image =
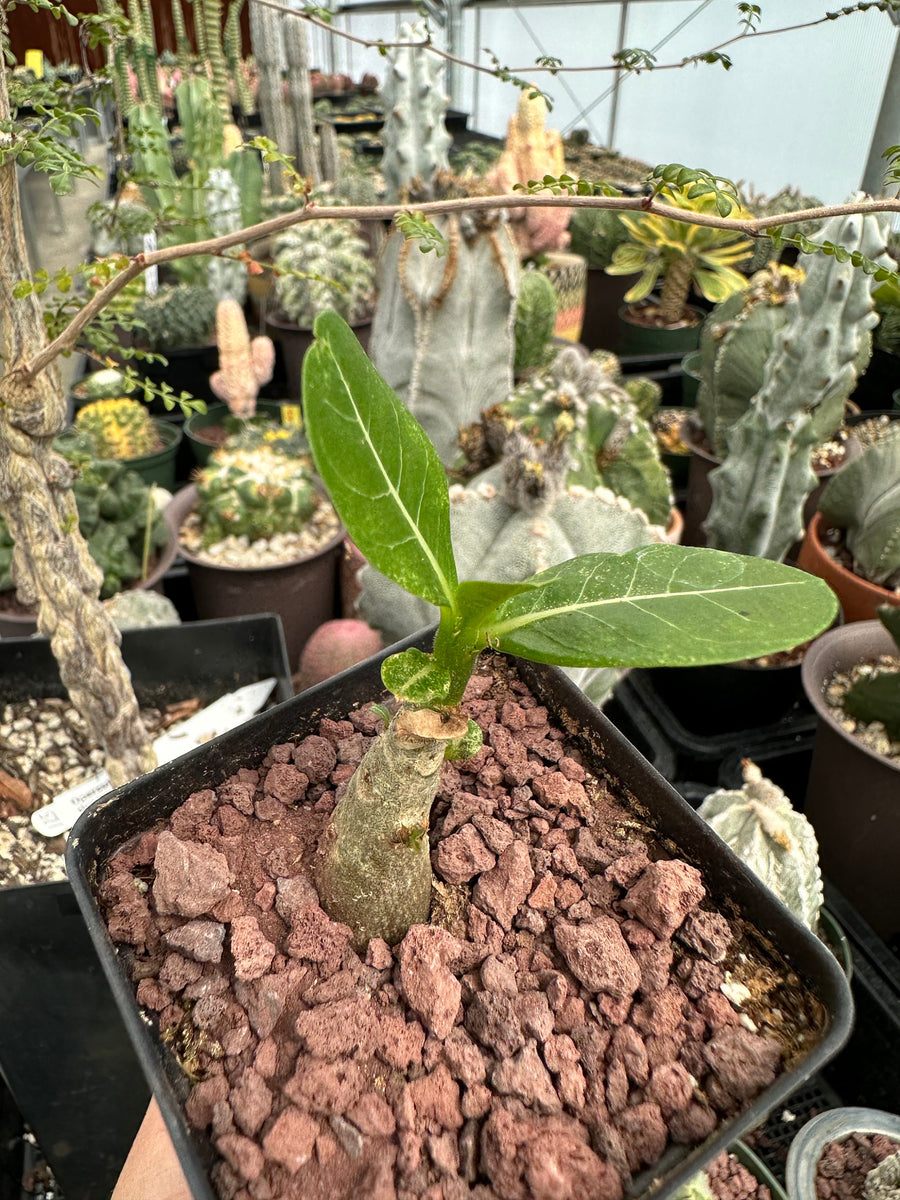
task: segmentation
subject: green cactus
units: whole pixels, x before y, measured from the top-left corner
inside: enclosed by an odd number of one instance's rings
[[[215,330],[216,300],[205,287],[182,284],[174,285],[168,284],[160,287],[154,295],[149,295],[135,303],[134,316],[138,326],[137,333],[144,347],[156,352],[210,345]]]
[[[871,293],[871,277],[856,269],[851,262],[815,255],[795,299],[788,301],[785,324],[767,361],[762,385],[729,437],[727,458],[710,476],[713,497],[705,528],[710,547],[780,561],[803,532],[803,505],[817,482],[810,462],[811,450],[840,426],[846,396],[854,385],[861,357],[876,319]],[[821,231],[822,238],[887,264],[884,237],[876,217],[833,217]]]
[[[622,380],[622,385],[635,407],[640,417],[645,421],[651,421],[658,411],[662,398],[663,393],[661,385],[655,380],[644,376],[635,376]]]
[[[798,919],[815,933],[824,899],[817,843],[813,828],[803,814],[796,811],[783,791],[764,776],[757,765],[746,758],[743,762],[743,787],[738,790],[719,790],[708,796],[699,807],[698,813],[750,869],[776,894]]]
[[[787,319],[787,302],[795,297],[804,275],[802,270],[774,263],[753,275],[746,287],[716,306],[703,324],[700,341],[701,366],[697,402],[698,415],[716,456],[723,459],[727,452],[727,437],[762,385],[766,362]]]
[[[291,151],[295,154],[298,170],[315,185],[321,183],[323,177],[318,144],[316,139],[312,108],[312,90],[310,78],[310,48],[306,20],[288,20],[283,26],[283,33],[287,66],[287,80],[290,105],[293,109],[296,141]]]
[[[232,0],[228,7],[228,11],[223,30],[223,47],[227,62],[232,89],[240,112],[244,117],[249,116],[255,108],[248,81],[242,69],[241,50],[242,52],[240,19],[245,0]],[[179,0],[172,0],[174,9]]]
[[[854,572],[873,583],[890,588],[900,585],[900,427],[894,422],[885,435],[867,447],[861,455],[850,462],[827,483],[819,499],[819,510],[829,525],[844,531],[845,544],[852,556]]]
[[[293,109],[283,101],[283,73],[286,67],[283,39],[284,14],[259,4],[250,4],[250,22],[251,38],[258,79],[258,104],[265,134],[284,152],[292,153],[296,143]],[[272,165],[269,175],[270,189],[275,196],[290,191],[281,166],[277,163]]]
[[[568,482],[591,488],[602,486],[623,497],[634,507],[642,510],[654,524],[666,527],[673,502],[669,477],[660,459],[657,439],[647,420],[641,417],[626,391],[607,374],[608,358],[585,357],[580,351],[570,346],[559,353],[550,365],[519,385],[503,409],[520,424],[525,434],[548,443],[564,435],[569,461]]]
[[[900,740],[900,669],[883,668],[860,674],[843,698],[843,707],[852,718],[865,723],[880,722],[890,738]],[[900,655],[900,607],[887,603],[877,608],[877,615],[892,637]]]
[[[100,595],[104,600],[141,577],[147,521],[151,523],[149,542],[151,553],[167,544],[170,534],[162,514],[152,501],[151,492],[138,474],[123,463],[110,460],[101,461],[93,457],[89,439],[68,433],[57,439],[55,447],[76,469],[72,490],[79,515],[79,529],[87,542],[89,553],[104,575]],[[11,574],[13,541],[6,522],[0,517],[0,592],[11,590],[15,585]]]
[[[507,439],[502,460],[463,485],[450,487],[450,525],[460,579],[487,579],[512,583],[583,553],[602,552],[619,553],[662,540],[659,529],[652,527],[644,514],[604,488],[591,489],[566,485],[566,452],[560,440],[538,444],[514,430]],[[438,618],[435,607],[407,592],[368,565],[360,573],[361,593],[358,606],[368,623],[379,630],[388,644],[427,626]],[[614,670],[576,670],[569,673],[590,698],[600,703],[618,677]]]
[[[536,270],[526,270],[521,276],[516,304],[514,330],[515,346],[514,373],[517,378],[527,370],[541,365],[546,360],[553,335],[558,308],[558,303],[556,291],[547,276]]]
[[[879,301],[876,306],[880,319],[879,323],[874,332],[874,345],[879,349],[896,355],[900,354],[900,304],[891,304],[886,301]]]
[[[124,460],[147,456],[160,448],[160,439],[154,422],[147,409],[138,401],[126,398],[109,398],[92,401],[76,414],[75,425],[80,432],[88,434],[92,438],[98,457],[105,459]]]
[[[448,101],[443,85],[444,61],[430,49],[401,46],[386,51],[387,65],[381,91],[386,115],[382,135],[384,150],[381,166],[389,201],[406,199],[413,190],[419,199],[433,199],[435,179],[439,172],[449,170],[448,150],[452,140],[443,123]],[[408,43],[425,41],[428,32],[423,24],[411,25],[404,23],[395,40]]]
[[[244,537],[251,542],[278,534],[300,530],[316,508],[316,494],[309,471],[294,459],[271,448],[258,447],[251,451],[225,448],[215,453],[210,464],[197,475],[198,502],[197,509],[201,524],[203,545],[208,548],[229,536]]]
[[[587,260],[589,267],[603,269],[610,265],[616,248],[628,240],[629,234],[615,210],[598,208],[594,209],[585,208],[574,210],[568,227],[571,238],[569,249]]]
[[[493,214],[464,213],[437,217],[434,222],[451,246],[451,252],[442,258],[422,253],[398,231],[391,232],[380,257],[378,271],[378,299],[368,351],[380,373],[429,434],[444,464],[449,466],[457,456],[458,429],[477,419],[481,411],[507,396],[512,388],[513,330],[520,271],[518,251],[505,224]]]
[[[211,236],[216,237],[242,229],[242,210],[241,193],[237,182],[226,167],[216,167],[209,171],[203,194],[203,202]],[[232,257],[212,256],[206,264],[207,286],[215,302],[230,299],[242,305],[246,299],[247,273],[244,263]],[[239,251],[241,247],[236,245],[231,252]]]
[[[229,76],[228,65],[222,42],[222,0],[194,0],[195,11],[199,9],[198,16],[204,31],[205,52],[202,59],[210,71],[213,90],[222,121],[226,123],[231,122],[232,114],[229,87]]]
[[[302,328],[311,328],[317,314],[328,308],[335,309],[350,325],[367,319],[371,312],[375,279],[375,267],[368,255],[367,245],[360,235],[357,223],[350,220],[305,221],[291,227],[278,236],[273,253],[276,274],[275,299],[277,307],[287,320]]]

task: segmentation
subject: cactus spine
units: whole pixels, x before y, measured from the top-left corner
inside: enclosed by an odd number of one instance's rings
[[[285,231],[274,244],[274,257],[277,274],[275,289],[276,304],[287,319],[302,328],[310,329],[318,313],[327,308],[334,308],[351,326],[370,316],[375,271],[356,223],[350,220],[302,221]]]
[[[223,32],[223,47],[234,94],[240,113],[247,117],[253,110],[253,102],[248,81],[242,69],[240,16],[244,6],[244,0],[233,0],[229,5]]]
[[[275,355],[274,346],[270,338],[263,336],[251,340],[242,308],[235,300],[226,299],[219,302],[216,315],[216,322],[219,368],[210,378],[210,385],[215,395],[226,402],[231,412],[240,417],[248,417],[255,414],[259,388],[272,378]]]
[[[796,296],[786,307],[786,322],[766,363],[763,384],[733,431],[725,463],[710,474],[713,498],[706,526],[708,543],[715,548],[780,560],[803,532],[802,508],[816,481],[810,462],[811,449],[822,440],[824,430],[835,430],[841,422],[844,400],[855,380],[861,351],[876,320],[871,292],[871,278],[844,261],[816,255]],[[875,217],[835,217],[822,229],[822,238],[888,264],[884,236]]]
[[[452,140],[443,123],[448,101],[443,86],[443,61],[429,49],[409,45],[387,51],[387,64],[382,89],[386,117],[383,130],[384,152],[381,165],[389,201],[408,198],[411,189],[421,198],[433,199],[434,179],[439,171],[449,169],[448,149]],[[427,33],[424,25],[402,24],[396,40],[410,43],[424,41]]]
[[[242,227],[241,195],[238,185],[228,170],[223,167],[216,167],[209,171],[204,196],[207,220],[213,237],[236,231]],[[242,305],[246,297],[247,272],[243,263],[231,257],[214,256],[210,259],[207,266],[208,286],[215,300],[232,299]]]
[[[757,764],[745,759],[743,763],[743,787],[736,791],[720,790],[706,797],[698,811],[712,828],[809,929],[815,931],[823,901],[823,887],[818,858],[818,846],[813,828],[805,817],[793,809],[790,801],[781,789],[764,777]]]
[[[229,536],[246,537],[249,542],[301,529],[316,508],[316,493],[308,472],[295,458],[259,446],[253,451],[223,449],[215,453],[212,462],[197,475],[198,502],[197,511],[201,521],[203,546],[207,548]]]
[[[192,48],[187,33],[182,4],[182,0],[171,0],[171,11],[176,41],[176,56],[178,67],[181,72],[182,78],[188,78],[192,69]]]
[[[93,401],[81,409],[76,416],[75,424],[79,431],[89,434],[92,438],[99,458],[121,460],[139,457],[152,453],[159,448],[159,439],[152,418],[140,402],[121,397]]]

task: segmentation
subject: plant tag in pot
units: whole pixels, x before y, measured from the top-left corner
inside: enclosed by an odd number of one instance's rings
[[[186,720],[167,730],[153,742],[159,765],[168,762],[216,736],[238,726],[261,709],[269,697],[276,683],[273,677],[246,686],[219,698]],[[31,818],[32,828],[45,837],[55,837],[67,832],[83,811],[112,788],[108,774],[104,771],[57,795],[51,803],[33,813]]]

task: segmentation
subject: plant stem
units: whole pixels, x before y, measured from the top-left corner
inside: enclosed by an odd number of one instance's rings
[[[659,310],[666,326],[675,326],[682,322],[685,317],[692,276],[693,260],[689,255],[682,255],[674,260],[666,273],[661,291]]]
[[[316,880],[322,905],[332,918],[353,928],[355,947],[362,949],[376,936],[395,946],[413,924],[428,922],[432,882],[428,825],[447,743],[464,735],[468,726],[467,718],[427,710],[402,709],[366,754],[334,812],[320,844],[325,848]]]

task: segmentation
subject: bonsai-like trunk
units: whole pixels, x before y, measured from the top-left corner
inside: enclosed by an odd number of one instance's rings
[[[675,326],[682,322],[685,318],[693,271],[693,261],[689,255],[683,255],[673,261],[665,276],[661,291],[659,310],[666,326]]]
[[[114,785],[154,767],[155,759],[119,649],[120,634],[98,599],[102,578],[78,529],[78,515],[71,489],[72,470],[52,449],[52,440],[65,423],[65,399],[54,367],[29,377],[28,364],[48,343],[39,301],[33,294],[19,299],[12,292],[17,280],[31,276],[23,232],[15,159],[9,158],[0,168],[0,322],[5,373],[0,378],[0,514],[7,520],[14,543],[13,573],[20,602],[37,606],[37,629],[49,638],[65,687],[96,741],[106,749],[108,770]],[[0,71],[0,122],[10,117],[5,75]]]
[[[323,839],[323,855],[316,880],[322,905],[333,919],[349,925],[354,931],[354,944],[361,950],[375,936],[394,946],[413,924],[428,922],[432,881],[428,832],[430,812],[437,790],[447,743],[463,736],[468,728],[467,718],[427,710],[403,709],[368,751],[335,810]]]

